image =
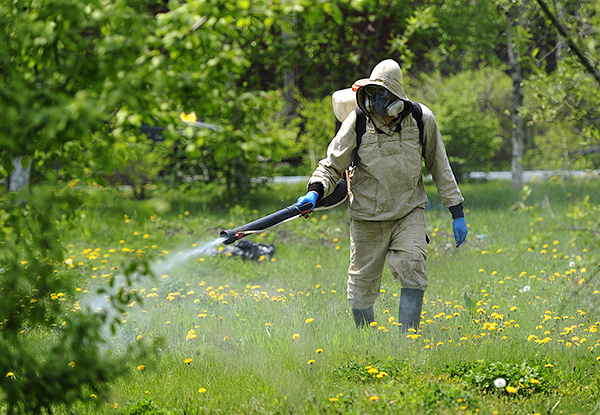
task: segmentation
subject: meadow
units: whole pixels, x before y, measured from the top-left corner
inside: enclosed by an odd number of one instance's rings
[[[199,192],[156,189],[153,194],[166,208],[147,215],[141,204],[121,197],[115,190],[95,190],[86,207],[85,223],[90,233],[74,233],[64,239],[69,253],[65,264],[77,274],[77,294],[73,299],[55,292],[52,300],[64,302],[64,313],[75,313],[82,307],[103,307],[104,298],[94,290],[119,275],[124,259],[147,258],[157,275],[138,279],[134,288],[142,300],[129,303],[116,333],[107,332],[107,351],[124,354],[129,344],[145,344],[151,352],[128,362],[124,375],[110,382],[108,387],[75,407],[56,411],[80,414],[368,414],[393,413],[422,414],[587,414],[600,412],[600,286],[597,281],[597,248],[593,232],[575,228],[569,216],[586,194],[594,204],[600,200],[598,179],[554,179],[529,183],[527,192],[512,190],[509,182],[462,183],[469,234],[465,245],[454,248],[450,213],[441,206],[433,184],[426,185],[431,201],[427,216],[430,244],[428,254],[429,287],[426,292],[420,331],[399,335],[397,324],[400,286],[386,269],[376,307],[376,325],[359,331],[355,326],[344,294],[349,253],[346,205],[286,223],[246,239],[275,247],[275,254],[250,261],[229,254],[223,245],[214,244],[221,230],[236,227],[289,205],[303,192],[304,185],[270,185],[260,194],[236,206],[214,206]],[[44,335],[30,332],[31,341],[39,341],[42,351]]]

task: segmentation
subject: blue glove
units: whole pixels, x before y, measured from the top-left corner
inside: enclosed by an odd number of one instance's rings
[[[460,217],[453,220],[453,230],[457,248],[464,242],[467,236],[468,231],[466,223],[464,217]]]
[[[305,214],[309,213],[313,211],[317,201],[318,197],[318,193],[314,191],[308,191],[305,195],[298,198],[296,204],[297,209],[300,213]]]

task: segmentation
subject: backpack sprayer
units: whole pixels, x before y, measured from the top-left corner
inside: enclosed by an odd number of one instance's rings
[[[310,203],[299,206],[295,202],[294,204],[257,220],[233,229],[220,231],[220,237],[226,246],[251,234],[258,233],[275,226],[300,217],[307,217],[311,213],[310,208]],[[314,211],[333,208],[343,203],[346,199],[348,195],[347,179],[344,177],[338,181],[335,189],[331,194],[317,201]]]
[[[220,237],[226,246],[251,234],[258,233],[285,222],[301,217],[307,217],[311,213],[309,204],[298,207],[296,203],[281,210],[249,223],[233,229],[220,231]],[[357,107],[356,96],[357,89],[365,83],[368,79],[362,79],[355,82],[352,87],[333,92],[332,101],[334,113],[337,119],[341,122]],[[333,208],[343,203],[346,199],[348,195],[348,180],[346,171],[345,176],[337,182],[336,187],[331,194],[316,202],[315,211]]]

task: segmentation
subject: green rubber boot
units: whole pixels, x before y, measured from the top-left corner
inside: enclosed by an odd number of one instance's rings
[[[360,328],[364,326],[369,326],[371,322],[375,321],[373,306],[371,306],[368,308],[363,310],[353,309],[352,310],[353,315],[355,323],[357,328]]]
[[[406,288],[402,288],[400,298],[399,313],[400,333],[406,332],[411,328],[417,330],[418,332],[420,323],[423,302],[424,290]]]

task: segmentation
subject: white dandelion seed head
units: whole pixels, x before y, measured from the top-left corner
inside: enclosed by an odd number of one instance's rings
[[[529,292],[531,288],[529,285],[524,286],[522,289],[519,290],[520,293]]]
[[[497,388],[504,388],[506,385],[507,384],[505,379],[503,378],[498,378],[494,380],[494,386]]]
[[[3,274],[5,272],[4,268],[0,268],[0,274]]]
[[[574,264],[576,263],[572,261],[569,263],[569,267],[572,268],[574,268],[576,264]]]

